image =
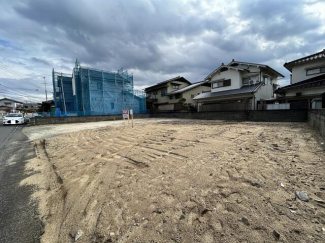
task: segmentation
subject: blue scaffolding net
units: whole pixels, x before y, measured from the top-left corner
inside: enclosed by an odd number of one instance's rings
[[[144,92],[140,90],[134,90],[133,75],[129,75],[127,71],[121,70],[115,72],[111,72],[80,66],[77,60],[72,75],[55,72],[54,69],[52,74],[55,106],[60,109],[61,114],[80,115],[107,115],[122,114],[122,110],[132,109],[134,113],[146,113],[146,96]]]

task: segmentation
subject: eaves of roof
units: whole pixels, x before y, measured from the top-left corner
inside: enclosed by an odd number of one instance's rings
[[[193,98],[195,100],[205,99],[218,98],[222,98],[226,96],[239,95],[251,93],[255,93],[262,85],[262,83],[258,83],[260,84],[248,85],[242,86],[241,88],[237,89],[228,90],[224,91],[214,92],[205,92]]]
[[[257,66],[268,69],[273,72],[277,74],[279,77],[283,77],[285,76],[274,69],[267,65],[263,64],[252,63],[246,62],[237,61],[233,60],[227,65],[221,65],[206,77],[205,79],[207,79],[211,78],[212,75],[216,73],[222,68],[228,68],[243,71],[248,71],[249,73],[249,70],[245,68],[241,68],[233,66],[230,66],[234,63],[244,64],[248,65]]]
[[[186,79],[184,77],[178,76],[177,77],[161,82],[158,83],[154,85],[150,86],[146,88],[145,87],[145,91],[149,90],[153,90],[157,88],[164,87],[163,85],[167,85],[167,83],[174,81],[180,81],[188,83],[190,86],[191,84],[191,82],[190,82]]]
[[[291,72],[292,72],[292,67],[298,64],[305,63],[311,61],[317,60],[318,59],[325,58],[325,49],[322,50],[322,51],[315,53],[311,55],[300,58],[289,62],[286,62],[283,66]]]
[[[211,78],[213,74],[217,73],[221,68],[228,68],[236,70],[244,71],[247,69],[238,68],[226,65],[220,65],[220,66],[208,75],[205,79],[206,80],[210,79]]]
[[[324,74],[316,77],[315,77],[302,81],[286,86],[279,88],[274,92],[277,93],[282,93],[286,91],[287,90],[298,89],[311,88],[324,87],[325,85],[325,74]]]
[[[174,91],[171,92],[166,95],[172,95],[182,93],[186,91],[190,90],[199,86],[203,84],[209,82],[207,81],[200,81],[202,82],[195,83],[191,85],[185,87],[181,89]]]

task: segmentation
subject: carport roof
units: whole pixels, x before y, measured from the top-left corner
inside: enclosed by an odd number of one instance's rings
[[[239,95],[243,94],[252,93],[256,92],[262,85],[260,82],[259,84],[249,85],[242,86],[241,88],[217,92],[205,92],[193,98],[193,99],[197,100],[202,99],[216,98],[233,95]]]

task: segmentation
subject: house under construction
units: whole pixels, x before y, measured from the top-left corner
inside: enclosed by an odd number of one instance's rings
[[[145,93],[142,91],[134,90],[133,75],[129,75],[127,71],[120,70],[116,72],[111,72],[80,66],[80,65],[77,59],[71,75],[57,72],[53,70],[52,75],[55,106],[60,109],[61,113],[83,115],[105,115],[122,114],[122,110],[127,109],[132,109],[134,113],[146,113],[146,102]]]

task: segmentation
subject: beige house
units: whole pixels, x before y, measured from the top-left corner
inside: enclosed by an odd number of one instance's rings
[[[179,102],[180,99],[184,99],[184,105],[190,107],[196,107],[197,103],[193,98],[198,95],[205,92],[209,92],[210,90],[210,84],[206,81],[202,81],[200,82],[194,83],[181,89],[173,91],[169,93],[168,94],[170,101],[171,102],[167,105],[161,106],[160,109],[167,110],[177,110],[177,106]]]
[[[286,68],[291,72],[290,85],[286,86],[280,88],[275,91],[278,95],[276,102],[290,104],[290,109],[299,109],[320,108],[319,103],[322,102],[322,96],[325,92],[325,48],[323,51],[298,59],[284,64],[285,69]],[[313,105],[313,103],[318,103],[318,104]]]
[[[210,85],[210,91],[202,93],[194,98],[198,103],[198,111],[218,111],[241,110],[255,110],[259,108],[259,104],[261,100],[269,99],[274,97],[274,91],[277,87],[278,83],[278,78],[283,78],[284,76],[267,65],[236,61],[232,60],[228,65],[223,64],[206,77],[205,79]]]
[[[170,99],[168,95],[167,94],[176,90],[178,90],[188,86],[191,84],[188,80],[183,77],[178,76],[174,78],[164,81],[152,86],[146,88],[145,90],[147,97],[147,108],[150,109],[154,107],[160,109],[161,109],[163,105],[170,104]]]
[[[192,84],[187,80],[183,77],[179,76],[146,88],[145,91],[147,95],[147,106],[149,109],[154,106],[159,110],[177,110],[181,108],[179,101],[185,98],[184,105],[191,106],[195,106],[196,102],[193,99],[195,96],[205,91],[210,90],[210,85],[205,82],[199,82]]]

